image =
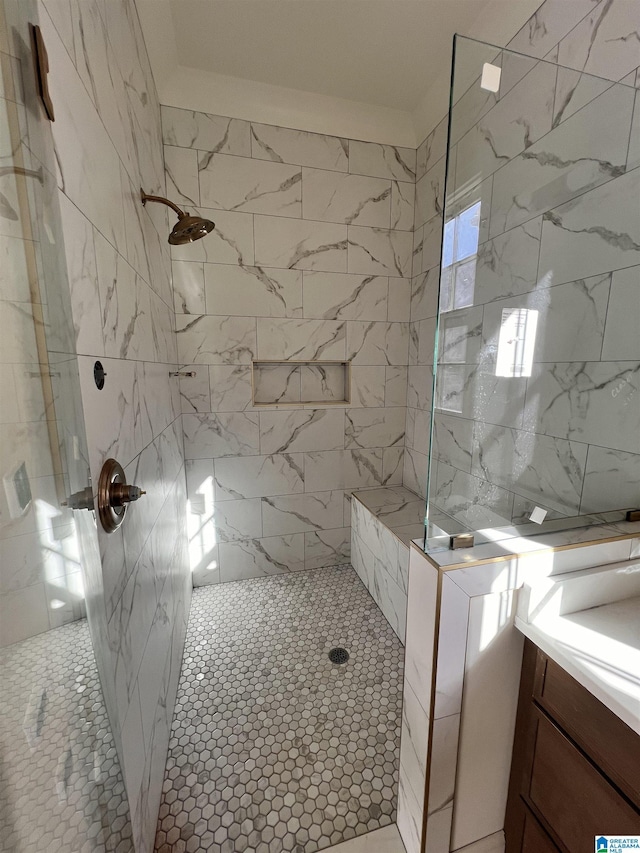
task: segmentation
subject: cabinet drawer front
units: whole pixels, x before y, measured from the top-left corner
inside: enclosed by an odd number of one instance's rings
[[[529,801],[537,808],[559,840],[571,853],[581,853],[593,849],[595,835],[619,835],[640,833],[640,814],[636,812],[563,734],[540,712],[536,710],[537,724],[536,744],[529,789]]]
[[[611,780],[636,805],[640,808],[640,737],[597,699],[553,661],[547,658],[545,667],[538,670],[542,677],[538,678],[534,690],[534,698]]]

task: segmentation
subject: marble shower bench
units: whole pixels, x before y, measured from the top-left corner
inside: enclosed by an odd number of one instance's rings
[[[354,492],[351,503],[351,553],[352,565],[401,641],[405,642],[409,564],[409,548],[411,540],[424,537],[425,500],[402,485]]]

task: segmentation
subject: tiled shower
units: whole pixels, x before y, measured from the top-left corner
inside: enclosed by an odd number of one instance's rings
[[[160,104],[134,0],[4,0],[0,33],[0,249],[2,404],[0,451],[4,489],[0,510],[0,678],[11,699],[0,726],[0,828],[10,850],[162,851],[316,851],[399,823],[408,852],[415,853],[398,811],[423,798],[424,777],[414,767],[421,723],[402,707],[409,541],[421,535],[429,474],[430,524],[447,532],[518,523],[539,505],[553,518],[602,511],[633,502],[639,462],[638,355],[633,345],[639,282],[640,65],[633,8],[622,0],[547,0],[504,50],[482,44],[473,56],[502,67],[502,87],[495,93],[458,89],[450,116],[433,115],[432,130],[416,148],[396,147]],[[106,535],[90,512],[69,509],[70,497],[97,483],[102,465],[111,456],[122,462],[128,481],[147,490],[117,531]],[[530,378],[496,376],[500,316],[538,309],[551,329]],[[165,206],[140,203],[140,187],[215,221],[215,231],[192,245],[168,246],[171,219]],[[465,302],[465,253],[451,248],[448,237],[478,200],[482,209],[475,228],[474,300]],[[30,23],[39,24],[48,54],[53,123],[43,113],[32,76]],[[361,505],[388,519],[372,534]],[[347,664],[332,664],[327,654],[336,648],[350,655]],[[535,190],[554,181],[554,191],[541,198]],[[438,380],[432,395],[436,330]],[[437,300],[441,272],[450,289]],[[101,389],[96,382],[96,361],[106,375]]]

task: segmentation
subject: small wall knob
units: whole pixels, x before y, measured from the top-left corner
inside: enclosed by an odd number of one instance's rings
[[[137,486],[127,484],[124,471],[119,463],[114,459],[110,458],[105,461],[100,474],[98,486],[98,513],[102,526],[107,533],[115,531],[123,522],[128,504],[139,499],[146,492]]]

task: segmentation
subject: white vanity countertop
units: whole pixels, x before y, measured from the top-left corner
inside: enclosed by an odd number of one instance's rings
[[[545,653],[555,661],[638,734],[640,734],[640,595],[571,613],[531,622],[520,616],[516,616],[516,627]]]

